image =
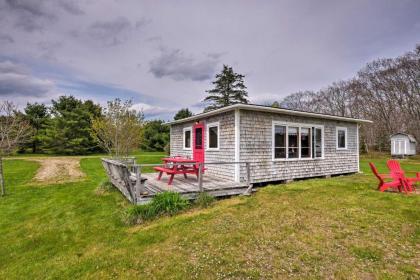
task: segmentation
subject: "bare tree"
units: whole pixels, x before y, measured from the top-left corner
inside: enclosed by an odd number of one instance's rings
[[[0,180],[1,194],[3,197],[6,193],[4,176],[3,169],[3,157],[9,155],[15,151],[18,147],[31,133],[31,127],[27,121],[23,117],[23,115],[18,112],[16,106],[12,103],[8,101],[4,101],[0,103]]]
[[[93,135],[98,141],[101,146],[111,155],[115,157],[124,157],[128,156],[130,152],[139,147],[141,139],[141,133],[143,122],[143,114],[132,109],[132,101],[127,101],[123,102],[119,99],[115,99],[114,101],[109,101],[107,107],[104,111],[104,116],[99,118],[95,118],[92,123]]]
[[[418,139],[420,138],[420,44],[415,50],[393,59],[380,59],[370,62],[358,72],[357,76],[348,81],[341,81],[334,83],[328,87],[317,92],[306,91],[289,95],[281,101],[281,106],[286,108],[338,115],[342,116],[371,119],[375,125],[362,125],[360,138],[362,147],[366,152],[370,146],[377,150],[389,150],[389,136],[396,132],[404,132],[412,134]]]

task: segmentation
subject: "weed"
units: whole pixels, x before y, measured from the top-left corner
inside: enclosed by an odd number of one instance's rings
[[[197,197],[194,202],[195,204],[196,205],[201,208],[206,208],[210,206],[214,203],[215,199],[215,198],[207,193],[203,192],[197,196]]]

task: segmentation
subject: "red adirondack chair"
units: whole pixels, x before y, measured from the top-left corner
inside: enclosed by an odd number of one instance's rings
[[[414,183],[415,185],[415,183],[420,181],[420,172],[418,172],[416,173],[416,177],[411,178],[406,176],[406,174],[402,168],[401,167],[399,161],[395,160],[388,160],[387,163],[387,165],[391,172],[392,173],[396,174],[396,176],[400,176],[404,181],[407,185],[408,190],[411,191],[415,191]]]
[[[379,181],[378,190],[382,192],[390,188],[398,189],[399,192],[401,192],[403,188],[406,193],[407,191],[402,183],[401,178],[398,176],[390,174],[380,174],[377,169],[375,165],[371,162],[370,161],[369,165],[373,173],[378,179]],[[392,181],[386,182],[385,179],[392,179]]]

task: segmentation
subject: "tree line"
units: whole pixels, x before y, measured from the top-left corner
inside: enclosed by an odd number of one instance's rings
[[[103,134],[108,132],[111,133],[110,127],[102,127],[110,124],[100,122],[100,120],[113,118],[112,114],[121,114],[122,110],[125,112],[131,111],[133,117],[138,121],[140,128],[135,135],[129,137],[137,141],[137,146],[146,151],[164,151],[169,142],[169,127],[165,125],[163,120],[145,120],[142,112],[134,112],[128,108],[132,105],[131,101],[127,101],[123,102],[118,99],[108,102],[108,106],[104,108],[90,100],[81,101],[73,96],[61,96],[57,99],[52,101],[50,107],[44,104],[34,103],[28,103],[22,112],[18,112],[19,116],[29,124],[30,128],[29,136],[18,145],[18,152],[23,153],[37,153],[60,154],[67,155],[74,154],[81,155],[95,153],[109,152],[106,145],[102,145],[101,140],[98,136],[98,131]],[[115,130],[114,133],[120,133]]]
[[[318,91],[302,91],[291,94],[284,98],[280,102],[276,102],[271,106],[356,118],[368,119],[374,122],[370,125],[363,125],[360,132],[361,150],[367,152],[371,149],[382,151],[390,150],[389,138],[392,133],[403,132],[414,135],[416,139],[420,141],[420,44],[414,50],[395,58],[378,59],[369,63],[359,71],[355,77],[349,80],[336,82],[325,88]]]

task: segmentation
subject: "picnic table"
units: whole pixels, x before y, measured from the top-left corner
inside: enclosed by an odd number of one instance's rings
[[[198,178],[198,168],[197,161],[188,158],[180,157],[166,157],[162,159],[165,165],[153,168],[160,173],[159,174],[157,179],[160,180],[164,172],[165,173],[170,176],[168,183],[168,185],[171,185],[176,174],[183,174],[185,179],[187,179],[187,174],[195,174]]]

